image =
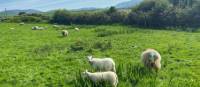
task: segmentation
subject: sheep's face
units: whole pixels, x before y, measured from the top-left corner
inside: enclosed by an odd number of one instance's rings
[[[63,30],[62,33],[63,37],[65,34],[65,32]]]
[[[156,59],[157,61],[157,56],[153,53],[149,53],[149,55],[148,60],[151,66],[154,66]]]
[[[155,63],[154,59],[150,59],[149,58],[148,63],[150,67],[154,67]]]
[[[92,56],[87,56],[88,62],[92,65],[93,64],[92,60]]]
[[[93,65],[93,63],[90,59],[89,62],[88,60],[89,64]]]
[[[150,56],[149,61],[150,63],[154,63],[155,59],[156,58],[151,58]]]
[[[82,78],[86,78],[88,75],[88,71],[86,69],[86,71],[81,73]]]

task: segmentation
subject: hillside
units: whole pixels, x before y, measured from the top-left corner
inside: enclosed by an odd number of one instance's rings
[[[123,2],[116,5],[115,7],[118,8],[129,8],[133,7],[137,5],[144,0],[131,0],[129,1]]]
[[[172,31],[148,29],[118,25],[100,25],[96,26],[86,25],[80,25],[66,26],[69,32],[69,37],[62,37],[60,33],[62,29],[54,28],[49,24],[26,24],[22,26],[12,23],[0,23],[0,35],[3,35],[0,38],[0,72],[0,86],[3,87],[52,87],[91,87],[89,82],[79,79],[81,78],[79,74],[87,69],[90,71],[94,71],[87,61],[86,56],[91,55],[95,57],[111,57],[115,61],[119,82],[118,87],[200,87],[200,54],[200,35],[198,32],[192,33],[177,31]],[[158,73],[147,71],[145,69],[141,63],[140,54],[147,48],[153,48],[159,51],[162,57],[162,62],[161,60],[162,68]],[[31,26],[44,26],[48,27],[47,30],[31,30]],[[74,27],[80,28],[79,32],[75,31]],[[9,29],[14,28],[16,29]]]

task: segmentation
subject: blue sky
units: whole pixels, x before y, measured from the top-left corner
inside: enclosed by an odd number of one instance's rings
[[[17,9],[35,9],[43,11],[46,11],[56,9],[62,8],[69,9],[75,9],[82,8],[93,7],[102,8],[106,7],[113,6],[121,2],[127,1],[131,1],[129,0],[0,0],[0,11],[4,10],[6,7],[8,10]]]

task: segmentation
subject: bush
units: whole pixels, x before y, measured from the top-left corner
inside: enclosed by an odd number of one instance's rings
[[[5,21],[10,22],[15,22],[19,23],[20,22],[33,23],[44,22],[48,22],[49,21],[49,17],[47,16],[41,15],[43,14],[39,14],[33,13],[35,14],[29,14],[21,13],[17,16],[9,17],[8,20]]]

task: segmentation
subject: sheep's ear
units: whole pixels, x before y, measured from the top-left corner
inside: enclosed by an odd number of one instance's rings
[[[92,60],[92,56],[88,56],[88,58],[87,56],[88,60]]]

